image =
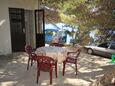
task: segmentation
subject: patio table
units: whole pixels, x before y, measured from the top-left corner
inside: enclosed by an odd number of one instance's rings
[[[41,47],[36,49],[35,53],[38,55],[42,55],[49,56],[56,60],[60,63],[61,63],[65,60],[67,56],[67,52],[69,52],[69,49],[64,48],[60,47],[52,46],[44,46],[46,47]],[[71,50],[70,49],[70,51],[71,51]]]

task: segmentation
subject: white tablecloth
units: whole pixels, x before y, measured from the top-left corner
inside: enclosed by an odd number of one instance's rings
[[[58,61],[59,63],[64,61],[66,59],[68,50],[65,48],[58,47],[52,46],[47,46],[45,47],[41,47],[36,49],[35,53],[38,55],[42,55],[49,56]]]

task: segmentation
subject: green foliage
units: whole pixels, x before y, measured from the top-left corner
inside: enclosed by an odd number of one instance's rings
[[[67,24],[70,24],[75,26],[79,26],[79,33],[75,33],[78,35],[75,35],[80,37],[76,37],[76,39],[81,38],[78,40],[82,40],[81,41],[87,38],[88,39],[89,39],[89,35],[88,37],[89,32],[95,29],[98,29],[99,30],[99,34],[108,35],[105,33],[108,28],[111,28],[111,30],[115,30],[115,0],[44,0],[44,5],[50,7],[48,8],[52,8],[56,11],[54,12],[49,12],[49,15],[52,15],[50,16],[46,17],[47,20],[48,18],[49,17],[49,22],[53,20],[55,22],[63,22]]]

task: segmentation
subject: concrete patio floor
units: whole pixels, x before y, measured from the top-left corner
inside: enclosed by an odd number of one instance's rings
[[[36,62],[32,67],[31,66],[27,72],[27,68],[26,70],[28,56],[24,53],[13,53],[15,54],[4,56],[0,56],[0,86],[88,86],[91,82],[95,81],[97,78],[101,76],[111,68],[110,60],[110,59],[103,58],[98,56],[90,55],[89,55],[85,53],[81,53],[79,58],[78,61],[78,73],[77,77],[75,74],[75,70],[74,65],[72,65],[68,64],[66,67],[66,72],[65,76],[62,76],[62,64],[58,64],[58,78],[55,78],[55,75],[53,71],[53,84],[51,85],[49,83],[49,73],[45,72],[41,72],[40,79],[39,77],[39,82],[40,83],[36,84]]]

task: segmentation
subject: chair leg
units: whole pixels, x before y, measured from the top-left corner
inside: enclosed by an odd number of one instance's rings
[[[77,74],[77,70],[78,72],[77,67],[77,61],[75,65],[76,69],[76,76]]]
[[[39,64],[38,60],[37,62],[37,77],[36,82],[37,84],[40,76]]]
[[[50,84],[52,84],[52,72],[53,70],[51,68],[50,73]]]
[[[55,69],[55,75],[57,79],[57,64],[56,62]]]
[[[27,70],[29,70],[29,68],[30,58],[28,58]]]
[[[37,78],[36,83],[38,84],[39,77],[40,75],[40,71],[38,69],[37,74]]]
[[[31,60],[31,67],[33,64],[33,60]]]
[[[65,68],[66,62],[64,60],[63,65],[63,77],[65,73]]]

